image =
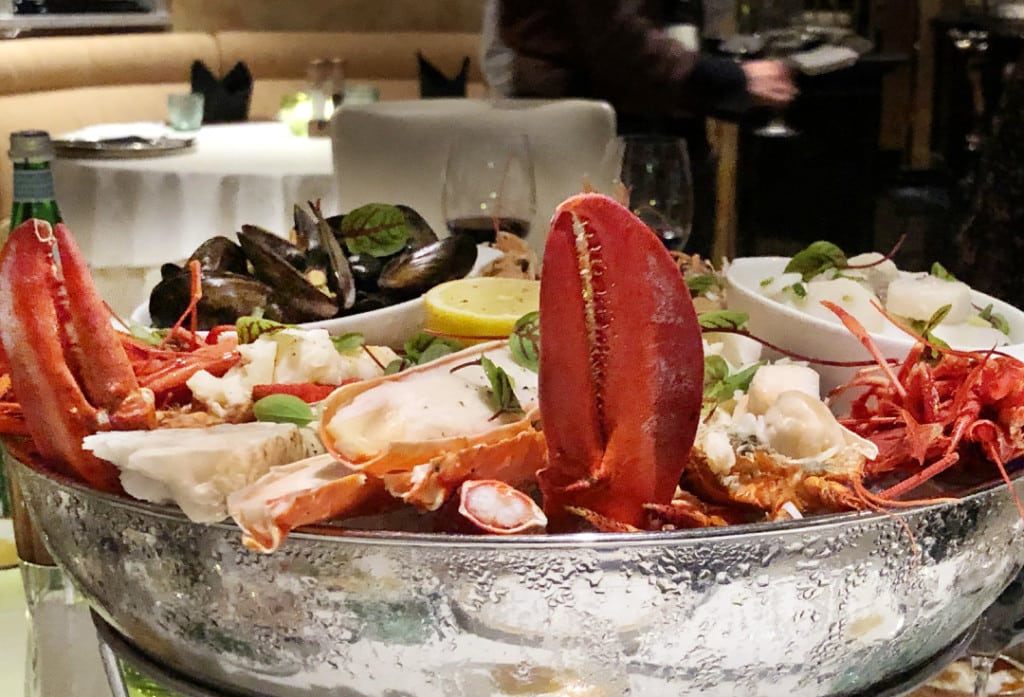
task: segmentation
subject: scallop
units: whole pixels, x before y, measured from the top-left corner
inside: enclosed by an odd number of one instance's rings
[[[842,278],[829,281],[812,281],[805,284],[806,295],[802,309],[811,315],[834,322],[839,321],[835,314],[822,305],[821,301],[829,301],[843,308],[857,319],[870,332],[882,332],[886,329],[887,319],[872,303],[880,304],[879,299],[869,290],[857,282],[849,279]]]
[[[971,310],[971,298],[969,286],[963,282],[946,280],[926,274],[912,275],[907,274],[895,279],[889,283],[886,301],[886,308],[890,313],[913,320],[927,321],[942,307],[949,305],[950,309],[943,323],[960,324],[966,320]]]

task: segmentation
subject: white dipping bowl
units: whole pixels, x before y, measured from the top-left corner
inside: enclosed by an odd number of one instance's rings
[[[734,259],[725,271],[727,308],[749,314],[747,327],[750,333],[788,352],[805,357],[847,362],[872,360],[869,353],[838,319],[823,319],[809,315],[794,307],[767,297],[759,290],[764,279],[781,275],[790,259],[786,257],[750,257]],[[979,309],[991,304],[994,311],[1006,319],[1010,328],[1010,345],[999,347],[1001,351],[1024,359],[1024,312],[1009,304],[980,292],[971,290],[972,302]],[[900,360],[904,359],[915,342],[911,336],[895,329],[882,333],[869,333],[884,357]],[[859,368],[811,364],[820,373],[823,394],[850,380]]]
[[[309,329],[320,328],[325,329],[333,336],[354,332],[362,333],[367,345],[382,345],[400,349],[406,340],[421,330],[425,324],[426,310],[423,295],[409,300],[375,310],[314,322],[299,324],[300,328]],[[479,245],[476,263],[467,276],[476,276],[487,264],[501,256],[501,252],[489,246]],[[131,314],[131,321],[144,326],[150,326],[151,320],[149,315],[148,301],[138,306]]]

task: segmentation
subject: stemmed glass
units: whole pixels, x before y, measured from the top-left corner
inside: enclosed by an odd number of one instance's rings
[[[657,234],[669,250],[681,251],[690,237],[693,220],[693,195],[692,176],[686,141],[680,138],[654,135],[626,135],[613,140],[606,155],[605,170],[614,173],[614,183],[623,185],[628,195],[628,207]]]
[[[993,666],[1003,651],[1024,641],[1024,570],[1021,570],[1010,584],[1002,592],[995,602],[983,613],[976,623],[976,632],[967,651],[974,674],[974,697],[985,697],[988,693],[988,685]]]
[[[756,15],[755,28],[764,41],[763,57],[767,59],[776,59],[781,60],[786,58],[795,50],[785,39],[786,31],[792,31],[790,24],[790,14],[793,10],[792,4],[786,0],[762,0],[760,10]],[[774,110],[772,118],[765,124],[754,130],[755,135],[772,138],[792,138],[800,133],[787,122],[784,106]]]
[[[469,233],[478,243],[493,242],[497,231],[507,231],[523,239],[528,235],[531,221],[536,211],[535,179],[529,141],[525,134],[488,131],[461,133],[454,138],[450,146],[445,168],[442,196],[442,207],[447,227],[451,233]]]

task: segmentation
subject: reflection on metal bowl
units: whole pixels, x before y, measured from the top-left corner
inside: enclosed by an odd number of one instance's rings
[[[1024,557],[1020,518],[1006,485],[997,484],[950,502],[889,514],[847,515],[701,531],[498,538],[359,531],[329,535],[296,533],[272,556],[245,551],[234,526],[193,524],[176,511],[97,493],[11,461],[31,510],[52,552],[107,621],[128,640],[162,664],[205,684],[282,697],[340,694],[372,697],[543,694],[574,688],[572,694],[670,696],[684,694],[812,697],[863,692],[934,656],[961,635],[1013,577]],[[921,547],[914,556],[908,532]]]

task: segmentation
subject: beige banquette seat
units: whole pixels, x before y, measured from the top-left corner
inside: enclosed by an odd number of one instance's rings
[[[5,156],[0,158],[0,219],[6,218],[11,204],[11,172],[6,152],[12,130],[41,129],[59,134],[94,124],[161,120],[166,112],[166,94],[187,89],[191,62],[201,60],[216,73],[225,74],[237,61],[245,61],[255,79],[250,119],[274,118],[283,95],[304,88],[307,65],[313,58],[338,57],[345,59],[349,80],[376,85],[382,99],[411,99],[419,97],[417,50],[448,75],[456,73],[464,56],[472,58],[468,89],[470,96],[482,96],[484,88],[476,60],[478,36],[472,33],[454,33],[248,32],[194,33],[164,32],[118,35],[30,38],[0,41],[0,138]]]

